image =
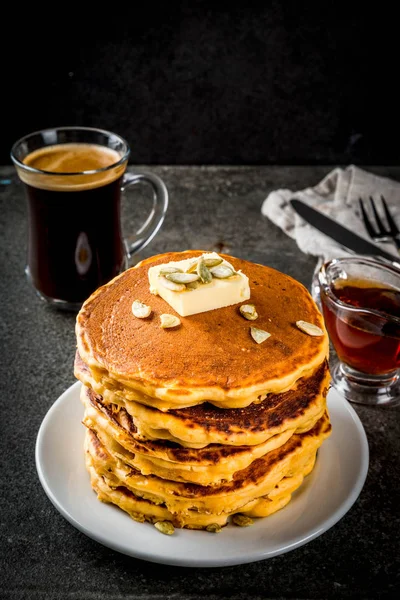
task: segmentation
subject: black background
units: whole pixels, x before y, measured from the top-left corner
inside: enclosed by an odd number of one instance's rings
[[[113,130],[126,138],[132,147],[131,164],[346,164],[397,164],[399,155],[399,99],[397,87],[400,60],[398,22],[391,5],[330,2],[215,2],[198,0],[193,2],[134,3],[61,5],[39,11],[37,7],[9,6],[2,19],[2,132],[0,144],[1,164],[10,164],[9,154],[12,143],[22,135],[41,128],[66,125],[95,126]]]

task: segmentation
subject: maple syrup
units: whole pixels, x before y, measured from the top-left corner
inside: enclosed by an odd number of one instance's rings
[[[400,367],[400,291],[390,287],[371,281],[357,279],[337,281],[330,288],[333,296],[346,306],[336,303],[323,295],[321,299],[326,326],[333,345],[339,358],[342,362],[359,371],[373,375],[380,375],[393,372]]]

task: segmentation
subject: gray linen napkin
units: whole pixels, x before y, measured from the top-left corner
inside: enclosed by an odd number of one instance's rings
[[[373,196],[379,210],[381,193],[384,197],[394,218],[400,227],[400,183],[390,179],[378,176],[350,164],[346,169],[334,168],[317,186],[298,191],[286,189],[279,189],[271,192],[262,204],[261,212],[286,233],[296,241],[301,252],[319,257],[319,264],[326,260],[349,255],[342,247],[307,223],[294,211],[289,202],[292,198],[297,198],[314,207],[366,239],[372,241],[369,236],[360,217],[359,198],[368,200],[369,196]],[[398,258],[399,255],[394,244],[390,243],[384,243],[383,248]]]

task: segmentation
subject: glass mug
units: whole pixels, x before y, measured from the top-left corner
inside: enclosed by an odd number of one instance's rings
[[[99,129],[83,127],[61,127],[32,133],[18,140],[12,147],[11,157],[20,179],[24,183],[28,207],[28,252],[26,273],[39,296],[51,304],[64,309],[77,310],[91,293],[127,268],[129,259],[148,244],[162,225],[168,206],[168,194],[166,186],[160,178],[150,173],[126,174],[130,149],[127,142],[117,134]],[[129,241],[123,238],[120,213],[121,194],[126,188],[140,182],[149,183],[153,191],[153,203],[150,213]]]
[[[334,259],[323,264],[318,274],[320,300],[327,330],[339,361],[331,367],[332,384],[350,401],[363,404],[376,405],[398,405],[400,400],[400,383],[399,379],[400,359],[400,270],[388,261],[369,257],[356,256]]]

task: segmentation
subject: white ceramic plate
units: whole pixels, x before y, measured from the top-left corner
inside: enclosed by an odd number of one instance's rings
[[[269,558],[292,550],[309,542],[326,531],[341,519],[351,507],[361,492],[368,471],[369,455],[367,439],[362,425],[354,409],[332,388],[327,396],[332,426],[332,433],[319,450],[316,466],[285,508],[266,518],[257,520],[253,526],[244,528],[229,525],[218,534],[212,534],[202,531],[176,530],[173,536],[166,536],[158,532],[152,524],[135,522],[125,513],[115,506],[100,502],[91,487],[84,463],[83,445],[84,427],[81,423],[83,408],[79,398],[81,382],[76,382],[57,399],[44,418],[38,434],[36,446],[36,465],[40,481],[48,497],[61,514],[76,528],[103,545],[130,556],[157,563],[193,567],[212,567],[242,564]]]

